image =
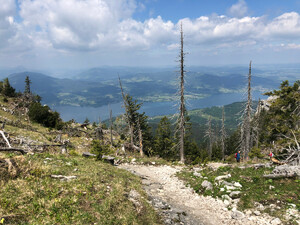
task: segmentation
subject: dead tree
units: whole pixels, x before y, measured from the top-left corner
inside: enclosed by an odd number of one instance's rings
[[[112,109],[110,109],[110,134],[111,146],[113,146],[113,139],[112,128],[113,124],[112,117]]]
[[[241,143],[242,153],[245,160],[249,159],[248,158],[248,155],[250,151],[251,147],[251,119],[252,105],[251,86],[251,64],[252,62],[250,60],[249,69],[248,79],[247,98],[247,103],[243,113],[243,120],[241,128]]]
[[[122,94],[123,101],[125,109],[125,114],[127,122],[129,127],[130,135],[130,142],[133,147],[134,144],[134,139],[133,124],[131,124],[128,112],[128,105],[125,94],[124,93],[121,81],[120,76],[118,76],[119,80],[120,87]]]
[[[225,114],[224,105],[222,108],[222,126],[220,131],[221,135],[221,141],[222,155],[222,159],[224,162],[225,158],[225,141],[227,134],[226,135],[225,124]]]
[[[144,156],[143,148],[143,144],[142,131],[140,125],[139,118],[137,122],[138,128],[138,132],[139,136],[138,134],[139,138],[139,147],[140,155],[143,156]]]
[[[252,137],[253,137],[252,140],[255,141],[255,145],[258,149],[259,142],[260,128],[260,124],[261,120],[260,122],[261,107],[261,103],[260,98],[256,109],[254,122],[253,132]]]
[[[208,152],[209,160],[213,159],[212,158],[212,154],[213,140],[213,134],[211,124],[211,116],[210,116],[206,125],[207,125],[207,129],[206,132],[205,137],[208,138]]]
[[[285,155],[285,160],[281,161],[284,163],[291,165],[299,166],[300,164],[300,145],[294,132],[292,131],[290,132],[293,134],[293,138],[288,137],[284,135],[286,138],[291,140],[295,143],[292,145],[290,143],[289,147],[284,149],[287,153]]]
[[[181,36],[180,40],[181,44],[180,53],[180,96],[180,105],[179,124],[179,129],[180,135],[179,139],[180,155],[180,162],[183,163],[185,162],[184,147],[185,126],[185,107],[184,88],[185,75],[184,64],[184,60],[185,54],[183,50],[183,42],[184,44],[183,38],[183,34],[182,23],[180,29],[180,32]]]

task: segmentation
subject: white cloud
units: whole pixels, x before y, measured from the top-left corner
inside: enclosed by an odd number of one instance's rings
[[[108,54],[117,54],[121,52],[136,55],[153,49],[156,53],[171,52],[178,48],[179,36],[179,26],[182,21],[186,45],[194,51],[201,49],[205,52],[217,52],[221,56],[223,50],[229,52],[247,48],[256,49],[260,51],[271,44],[280,42],[285,44],[285,49],[298,49],[300,34],[300,15],[296,12],[285,13],[269,21],[264,16],[258,17],[243,16],[247,14],[246,2],[241,0],[229,9],[231,16],[220,15],[202,16],[196,19],[184,18],[175,22],[165,20],[160,16],[143,21],[133,20],[133,13],[138,10],[143,10],[143,5],[134,0],[19,0],[20,11],[16,12],[15,0],[0,0],[0,48],[17,52],[31,52],[33,56],[48,52],[58,56],[62,54],[75,55],[79,57],[82,52],[96,51],[104,57]],[[21,20],[14,18],[18,12]]]
[[[16,25],[14,22],[13,16],[14,16],[16,8],[14,0],[0,0],[0,48],[3,48],[7,46],[12,38],[16,35]]]
[[[229,13],[231,16],[240,18],[245,16],[246,14],[247,16],[248,8],[246,2],[243,0],[238,0],[238,2],[230,7],[229,12]]]
[[[280,16],[276,17],[273,21],[268,24],[267,24],[264,35],[266,35],[270,37],[285,38],[289,38],[287,39],[294,38],[299,38],[300,36],[300,15],[296,12],[292,12],[288,13],[285,13]]]

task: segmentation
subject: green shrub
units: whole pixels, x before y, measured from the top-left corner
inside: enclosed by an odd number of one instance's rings
[[[253,147],[250,152],[249,155],[250,158],[252,159],[256,157],[258,158],[262,158],[265,156],[261,153],[261,149],[257,147]]]
[[[102,157],[102,155],[107,155],[112,153],[112,151],[109,145],[104,144],[103,141],[97,140],[93,140],[92,143],[91,147],[91,151],[94,155],[95,153],[97,157],[97,159],[101,159]]]
[[[36,102],[34,103],[32,103],[29,108],[29,113],[28,113],[30,120],[41,124],[46,127],[60,129],[62,129],[63,125],[63,123],[58,112],[52,112],[48,106],[42,106],[40,103]]]

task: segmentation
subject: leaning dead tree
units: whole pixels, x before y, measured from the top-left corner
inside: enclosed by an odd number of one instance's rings
[[[225,140],[227,136],[225,128],[225,114],[224,105],[222,108],[222,126],[220,131],[221,135],[221,141],[222,155],[222,159],[224,162],[225,158]]]
[[[251,147],[251,120],[252,104],[251,85],[251,65],[252,61],[250,61],[249,68],[248,80],[247,97],[247,101],[246,106],[243,113],[243,120],[241,128],[241,148],[244,159],[246,160],[248,159],[248,155],[250,151]]]
[[[185,126],[185,106],[184,89],[185,77],[184,62],[185,54],[183,50],[183,43],[184,45],[183,36],[183,32],[182,25],[181,23],[180,32],[180,41],[181,45],[179,59],[180,57],[180,102],[180,106],[179,121],[178,119],[179,125],[179,140],[180,158],[180,162],[183,163],[185,162],[184,147]]]
[[[205,137],[208,138],[208,152],[209,160],[213,159],[212,158],[212,154],[213,140],[213,133],[211,123],[211,116],[210,116],[206,125],[207,127],[207,128],[206,132]]]

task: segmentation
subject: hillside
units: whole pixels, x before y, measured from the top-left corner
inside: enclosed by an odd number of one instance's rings
[[[18,91],[23,91],[25,77],[29,76],[32,82],[32,89],[37,94],[43,97],[43,103],[50,105],[73,106],[90,106],[97,107],[120,102],[122,101],[121,96],[118,79],[116,74],[112,74],[111,70],[101,70],[95,69],[82,74],[76,79],[61,79],[48,76],[40,73],[26,72],[11,74],[9,79],[13,87]],[[176,72],[171,71],[157,71],[139,72],[130,70],[127,74],[126,69],[121,77],[125,92],[137,98],[138,100],[146,102],[167,102],[176,100],[177,84]],[[242,94],[245,86],[245,77],[240,74],[230,74],[223,76],[192,71],[187,73],[186,99],[204,99],[213,96],[231,93],[237,93]],[[262,93],[273,89],[279,85],[279,81],[268,78],[253,76],[253,90],[258,93]],[[99,73],[104,75],[100,77]]]
[[[0,185],[2,190],[0,194],[0,224],[93,224],[97,223],[106,224],[161,224],[161,220],[147,201],[139,178],[124,170],[120,170],[110,164],[91,158],[85,158],[81,156],[82,152],[90,151],[94,128],[90,125],[84,129],[78,124],[71,124],[67,130],[60,131],[43,127],[38,124],[29,122],[27,116],[18,112],[13,106],[17,99],[9,97],[8,102],[3,101],[3,96],[0,96],[0,120],[1,124],[5,123],[4,131],[9,141],[14,148],[25,149],[30,154],[22,155],[15,151],[6,152],[0,151]],[[68,155],[61,154],[61,143],[67,143]],[[6,145],[1,136],[1,148]],[[62,142],[56,141],[59,135]],[[104,138],[108,140],[108,135],[104,134]],[[118,141],[118,136],[113,137]]]

